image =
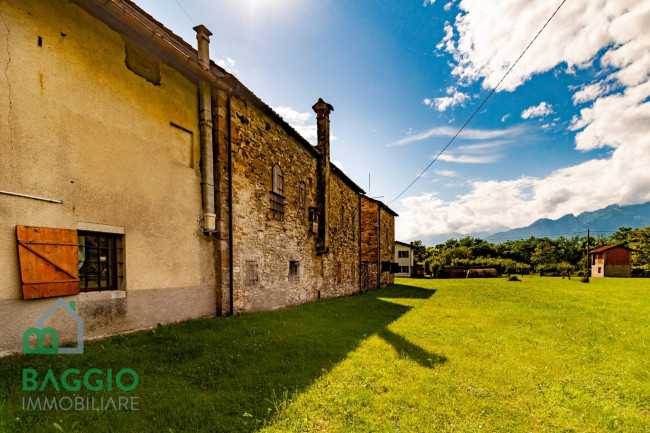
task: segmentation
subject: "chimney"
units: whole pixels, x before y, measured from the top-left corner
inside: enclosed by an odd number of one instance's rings
[[[329,193],[330,157],[330,125],[329,116],[330,112],[334,110],[332,106],[319,98],[318,102],[312,107],[317,116],[317,138],[318,136],[317,148],[320,152],[322,156],[318,162],[317,185],[317,203],[319,214],[318,225],[317,254],[327,254],[329,251],[329,229],[328,231]]]
[[[213,135],[211,87],[210,83],[205,80],[199,80],[199,110],[201,153],[202,187],[203,199],[203,230],[207,233],[213,233],[216,228],[216,216],[214,200]],[[198,61],[201,66],[207,69],[210,69],[209,44],[209,38],[212,34],[204,25],[193,27],[197,34],[198,48]]]

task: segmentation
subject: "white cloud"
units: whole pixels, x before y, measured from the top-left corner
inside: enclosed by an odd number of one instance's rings
[[[452,0],[445,4],[443,8],[444,8],[445,11],[449,11],[455,2],[457,0]]]
[[[443,49],[449,52],[455,52],[455,45],[453,37],[454,35],[454,28],[449,22],[445,22],[444,27],[445,36],[443,38],[436,46],[436,49],[441,50]]]
[[[423,6],[433,5],[434,4],[436,0],[424,0]]]
[[[236,65],[236,61],[229,57],[225,57],[227,58],[225,60],[221,58],[217,61],[217,65],[219,66],[227,72],[230,73],[234,73],[239,72],[233,67]]]
[[[452,108],[460,104],[462,105],[466,101],[470,99],[469,95],[457,91],[456,87],[449,87],[446,92],[449,96],[442,97],[436,98],[431,99],[427,98],[423,100],[423,103],[428,106],[433,107],[441,112],[446,110],[448,108]]]
[[[602,81],[574,89],[573,103],[590,103],[571,120],[570,129],[576,131],[575,144],[577,150],[586,151],[607,147],[613,151],[606,156],[556,170],[546,177],[505,180],[474,181],[469,192],[452,201],[445,202],[433,192],[403,199],[396,232],[400,238],[411,239],[419,236],[452,232],[467,233],[526,226],[540,218],[558,218],[566,214],[595,210],[614,203],[625,205],[650,201],[650,119],[650,32],[647,24],[650,20],[650,0],[574,0],[567,2],[503,84],[503,90],[513,91],[532,76],[564,64],[569,71],[600,61]],[[483,80],[483,86],[490,88],[496,84],[557,6],[557,2],[542,0],[462,0],[458,5],[461,11],[454,24],[457,37],[443,42],[456,61],[453,72],[462,83]]]
[[[488,140],[502,137],[518,135],[523,129],[519,127],[511,127],[513,128],[501,129],[496,129],[492,130],[488,129],[477,129],[467,128],[463,130],[459,137],[463,139],[480,140]],[[414,142],[421,141],[432,137],[441,136],[453,137],[458,131],[458,129],[447,126],[441,126],[439,127],[435,127],[421,133],[414,134],[410,134],[403,138],[395,142],[388,145],[390,147],[395,146],[399,146]]]
[[[443,170],[437,169],[433,171],[440,176],[449,177],[457,177],[458,175],[458,173],[452,170]]]
[[[444,153],[438,158],[443,161],[459,163],[480,164],[493,163],[499,161],[502,157],[502,155],[498,154],[472,155],[463,154],[459,155],[456,155],[448,153]]]
[[[521,114],[521,118],[525,119],[541,117],[544,117],[550,114],[554,113],[552,106],[546,102],[542,102],[536,106],[532,106],[524,110]]]
[[[608,93],[612,90],[612,86],[607,84],[603,80],[598,82],[581,87],[580,90],[573,94],[572,98],[574,105],[576,105],[594,100],[598,97]]]
[[[505,114],[501,119],[502,122],[505,122],[510,116],[510,114]]]
[[[298,132],[301,136],[314,145],[316,144],[317,138],[317,127],[315,123],[316,118],[314,113],[306,112],[300,112],[288,106],[271,107],[277,113]],[[329,140],[333,141],[337,140],[337,136],[331,135]],[[309,123],[314,122],[313,125]]]
[[[335,165],[342,171],[345,171],[345,168],[341,162],[337,160],[331,160],[330,162]]]

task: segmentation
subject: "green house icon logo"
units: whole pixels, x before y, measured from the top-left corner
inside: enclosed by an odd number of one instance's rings
[[[75,302],[71,301],[69,304],[60,297],[39,319],[37,323],[38,327],[29,327],[23,334],[23,353],[28,354],[83,354],[84,346],[84,323],[83,318],[75,311]],[[59,348],[59,340],[57,331],[50,327],[45,327],[45,323],[49,317],[60,308],[61,308],[71,317],[77,322],[77,346],[70,348]],[[44,342],[47,335],[51,336],[52,342],[51,347],[45,347]],[[32,334],[36,336],[36,347],[30,347],[29,341]]]

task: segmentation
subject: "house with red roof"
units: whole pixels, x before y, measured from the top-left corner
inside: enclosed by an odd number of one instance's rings
[[[634,250],[622,245],[608,245],[593,250],[589,252],[589,257],[591,269],[591,277],[631,277],[631,268],[630,253]]]

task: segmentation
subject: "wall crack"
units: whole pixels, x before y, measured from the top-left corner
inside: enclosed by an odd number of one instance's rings
[[[4,73],[7,83],[9,108],[7,116],[7,122],[9,131],[10,139],[10,149],[13,150],[13,129],[11,123],[11,115],[13,106],[12,99],[12,91],[11,84],[8,73],[9,66],[11,62],[11,56],[9,47],[10,41],[10,33],[9,28],[4,17],[0,10],[0,18],[2,21],[6,30],[5,39],[6,37],[6,45],[7,57],[8,59],[4,69]]]

